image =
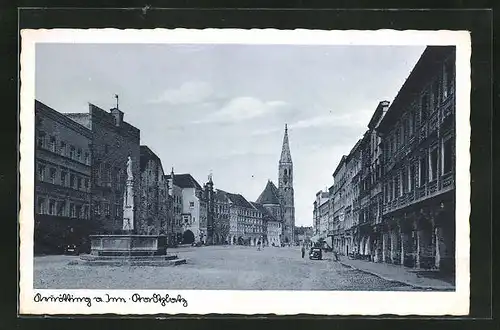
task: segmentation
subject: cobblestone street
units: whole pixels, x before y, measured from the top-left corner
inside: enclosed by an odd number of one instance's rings
[[[34,288],[39,289],[191,289],[199,290],[204,289],[213,290],[217,289],[228,290],[369,290],[373,291],[390,290],[409,291],[414,289],[410,286],[384,280],[376,276],[352,269],[331,260],[331,254],[325,253],[324,260],[310,260],[306,257],[301,259],[299,247],[267,248],[260,251],[253,247],[233,246],[212,246],[199,248],[191,247],[173,249],[169,251],[187,259],[187,264],[173,267],[120,267],[73,265],[67,264],[77,256],[50,256],[36,257],[34,263]]]

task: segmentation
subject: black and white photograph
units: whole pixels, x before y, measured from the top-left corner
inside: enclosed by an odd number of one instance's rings
[[[459,315],[468,311],[469,285],[469,146],[470,42],[468,34],[457,31],[410,31],[162,30],[56,30],[23,30],[21,62],[21,308],[30,313],[94,313],[145,314],[168,313],[385,314]]]

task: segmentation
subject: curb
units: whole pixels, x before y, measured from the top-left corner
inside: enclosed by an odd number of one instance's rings
[[[416,284],[408,281],[400,280],[396,280],[379,274],[373,271],[358,268],[347,263],[340,261],[338,262],[341,263],[341,264],[354,270],[356,270],[369,274],[373,275],[387,281],[395,283],[398,283],[416,288],[427,290],[448,291],[455,291],[455,287],[440,286],[426,285]]]

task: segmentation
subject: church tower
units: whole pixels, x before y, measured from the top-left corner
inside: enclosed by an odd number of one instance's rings
[[[293,179],[293,164],[292,162],[289,144],[287,126],[285,123],[285,131],[283,141],[281,156],[279,163],[279,183],[278,187],[281,200],[281,204],[283,212],[283,233],[282,242],[289,243],[293,243],[294,241],[295,217]]]

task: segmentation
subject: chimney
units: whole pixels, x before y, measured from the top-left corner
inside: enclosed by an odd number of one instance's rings
[[[115,124],[116,127],[122,126],[121,125],[123,121],[123,118],[124,114],[122,111],[117,108],[112,108],[110,111],[114,118]]]

